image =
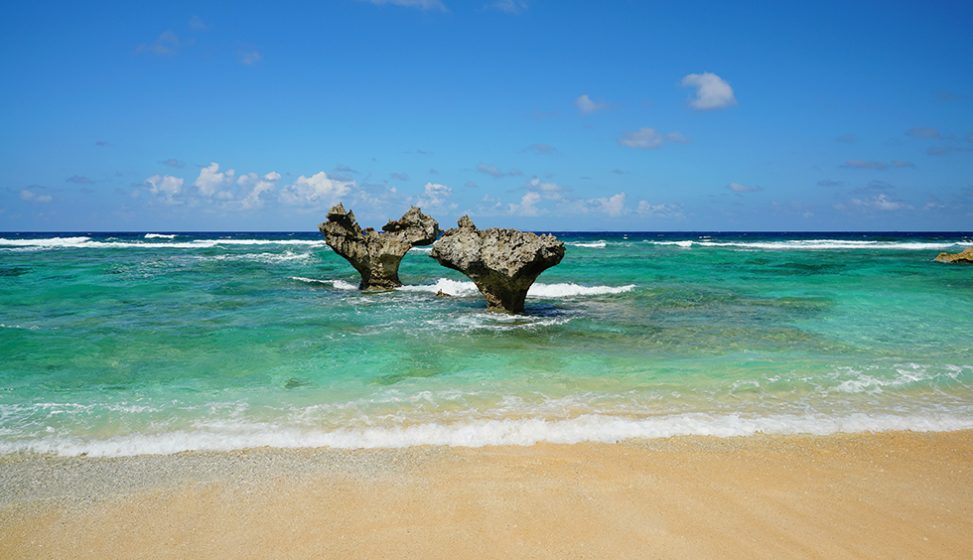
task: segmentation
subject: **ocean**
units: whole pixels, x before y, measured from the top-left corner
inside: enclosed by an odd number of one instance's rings
[[[119,456],[262,447],[370,448],[427,445],[470,446],[618,440],[686,435],[819,434],[894,430],[945,431],[973,428],[973,266],[933,263],[936,254],[973,244],[973,233],[556,233],[567,245],[563,262],[539,276],[522,317],[489,313],[471,281],[431,260],[428,247],[412,249],[401,265],[402,289],[383,293],[359,293],[357,273],[314,233],[141,233],[0,234],[0,453],[38,452],[65,455]]]

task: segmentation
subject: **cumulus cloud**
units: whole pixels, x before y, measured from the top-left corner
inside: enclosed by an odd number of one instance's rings
[[[49,203],[53,200],[52,196],[45,194],[41,194],[29,189],[23,189],[19,192],[21,200],[28,202],[43,204]]]
[[[442,207],[452,192],[451,188],[444,184],[428,182],[424,185],[423,194],[417,199],[417,205],[421,207],[432,208],[437,208]]]
[[[681,81],[682,87],[696,87],[695,96],[690,101],[690,106],[697,110],[710,110],[728,107],[737,104],[732,87],[722,78],[713,72],[687,74]]]
[[[636,212],[640,215],[668,218],[678,218],[683,216],[682,206],[671,203],[660,203],[654,204],[646,200],[640,200],[637,206]]]
[[[538,192],[532,191],[527,191],[521,198],[519,203],[513,203],[509,205],[508,210],[509,214],[523,216],[535,216],[539,215],[539,210],[536,205],[542,201],[542,197]]]
[[[149,185],[149,191],[153,194],[161,197],[165,203],[170,204],[175,203],[175,197],[181,193],[184,182],[184,179],[168,175],[163,176],[159,175],[154,175],[146,179],[145,183]]]
[[[660,147],[665,143],[687,143],[689,139],[679,132],[660,133],[653,128],[641,128],[637,130],[625,133],[617,140],[620,144],[631,148],[642,149],[655,149]]]
[[[424,11],[447,11],[446,7],[441,0],[365,0],[374,5],[388,5],[416,9]]]
[[[589,203],[595,211],[604,213],[612,217],[616,217],[622,215],[625,209],[625,204],[626,194],[621,192],[608,197],[590,199]]]
[[[520,176],[524,174],[519,169],[512,169],[504,171],[493,165],[481,163],[477,167],[478,172],[497,178]]]
[[[167,56],[176,54],[183,44],[180,39],[173,31],[163,31],[153,42],[140,44],[136,49],[136,53],[147,53],[159,56]]]
[[[498,0],[488,3],[485,7],[489,9],[515,15],[523,12],[528,9],[528,3],[524,0]]]
[[[232,169],[221,171],[219,164],[212,161],[209,165],[202,168],[199,175],[193,184],[202,196],[207,197],[218,196],[224,199],[227,195],[221,190],[224,186],[232,184],[236,172]]]
[[[899,160],[893,160],[888,162],[869,160],[849,160],[841,165],[841,167],[851,169],[880,170],[885,170],[891,168],[914,168],[915,166],[912,162]]]
[[[590,98],[588,94],[583,94],[576,98],[575,103],[576,107],[583,113],[592,113],[607,108],[607,103],[596,102]]]
[[[762,190],[760,187],[756,186],[748,185],[735,182],[731,182],[725,186],[727,189],[735,193],[741,194],[745,193],[756,192]]]
[[[249,190],[240,200],[240,207],[244,209],[260,208],[263,204],[262,194],[272,190],[281,177],[279,173],[274,170],[261,176],[253,172],[241,175],[237,180],[237,184],[241,187]]]
[[[527,184],[528,192],[523,195],[518,203],[513,203],[509,204],[507,210],[508,214],[520,216],[539,216],[543,211],[538,205],[546,200],[551,201],[560,201],[564,198],[562,189],[557,183],[549,181],[543,181],[537,177],[533,177]]]
[[[280,193],[279,198],[283,203],[298,206],[323,205],[330,205],[336,202],[339,197],[347,195],[354,186],[354,181],[340,181],[329,177],[323,170],[308,177],[302,175],[293,183],[284,188]]]

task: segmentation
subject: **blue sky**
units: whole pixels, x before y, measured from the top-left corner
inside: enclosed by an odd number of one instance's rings
[[[468,211],[479,225],[564,230],[973,230],[973,2],[622,2],[402,0],[336,0],[322,3],[36,2],[8,5],[0,25],[0,70],[5,78],[0,93],[0,230],[313,230],[331,204],[342,199],[366,225],[377,225],[417,203],[447,226]]]

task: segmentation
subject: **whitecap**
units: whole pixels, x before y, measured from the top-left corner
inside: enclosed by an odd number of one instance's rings
[[[320,284],[329,285],[336,289],[343,290],[357,290],[358,286],[340,279],[336,280],[318,279],[294,276],[293,275],[290,279],[302,282],[314,284]]]
[[[965,242],[940,241],[934,242],[920,242],[828,239],[767,241],[713,241],[703,240],[660,241],[646,240],[645,242],[654,245],[688,247],[715,247],[736,249],[779,250],[943,250],[962,246]]]
[[[178,236],[175,234],[164,234],[152,233],[148,233],[143,237],[146,239],[173,239]]]
[[[227,245],[245,246],[250,245],[273,245],[326,247],[324,240],[304,240],[288,239],[284,240],[262,239],[201,239],[184,242],[110,241],[96,241],[84,236],[66,237],[27,239],[12,239],[0,238],[0,246],[15,247],[110,249],[127,248],[150,249],[204,249]]]
[[[625,293],[635,289],[636,285],[632,284],[620,286],[585,286],[573,283],[555,283],[551,284],[534,283],[528,292],[528,297],[535,298],[557,298]],[[470,281],[458,281],[440,277],[434,284],[426,285],[409,285],[398,288],[399,291],[437,293],[441,291],[448,295],[461,297],[478,295],[479,291],[474,283]]]
[[[607,244],[605,241],[599,240],[600,241],[588,242],[568,242],[567,245],[584,248],[605,248]]]

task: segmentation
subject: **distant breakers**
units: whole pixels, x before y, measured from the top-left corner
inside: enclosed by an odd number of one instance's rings
[[[973,264],[973,246],[971,246],[959,253],[953,254],[942,252],[934,259],[938,262],[947,263],[960,263]]]
[[[327,221],[318,226],[329,246],[351,263],[361,275],[360,290],[385,290],[402,286],[397,274],[400,261],[412,246],[434,244],[430,254],[442,265],[457,270],[470,278],[485,297],[489,310],[521,314],[528,289],[543,271],[559,263],[564,255],[564,244],[552,235],[542,235],[511,229],[492,228],[479,231],[467,215],[459,219],[457,228],[450,229],[436,242],[440,230],[437,222],[413,206],[400,220],[388,222],[380,234],[371,228],[362,231],[352,212],[339,203],[328,212]]]

